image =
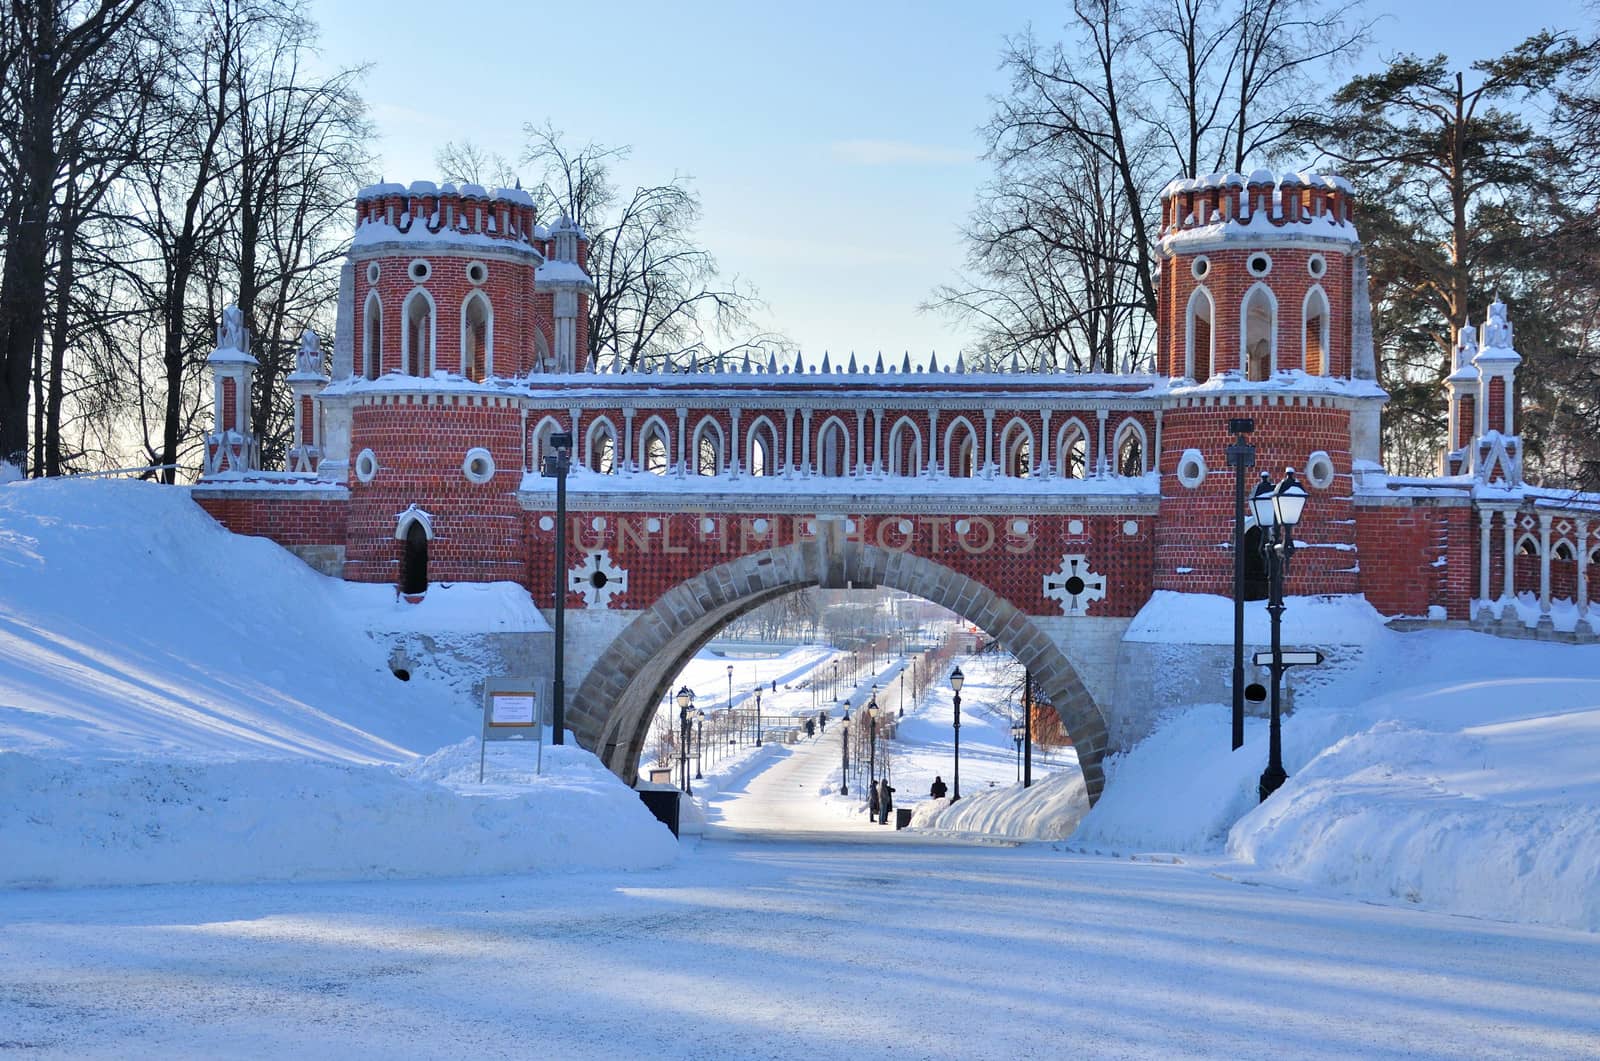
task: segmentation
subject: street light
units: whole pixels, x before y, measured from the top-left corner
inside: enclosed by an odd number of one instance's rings
[[[756,738],[755,742],[757,747],[762,747],[762,721],[761,714],[762,692],[761,688],[757,687],[755,691],[755,732]]]
[[[696,766],[695,779],[703,779],[702,770],[702,763],[704,747],[703,738],[703,727],[707,716],[703,709],[697,709],[694,713],[694,718],[696,725]]]
[[[573,438],[570,432],[555,432],[550,437],[551,452],[543,457],[541,475],[556,479],[554,595],[552,706],[552,744],[564,745],[564,622],[567,586],[566,547],[566,481],[569,470]]]
[[[842,774],[841,795],[848,795],[849,753],[849,740],[850,718],[848,707],[844,712],[840,723],[843,761]]]
[[[954,693],[953,727],[954,733],[954,762],[952,803],[960,799],[959,776],[959,736],[961,720],[961,702],[960,691],[964,683],[964,676],[959,666],[956,666],[950,676],[950,683]]]
[[[1247,437],[1255,430],[1253,418],[1229,418],[1228,429],[1236,438],[1226,449],[1227,464],[1234,470],[1233,610],[1234,628],[1232,686],[1232,748],[1237,751],[1244,742],[1244,593],[1245,477],[1247,470],[1255,464],[1256,450]]]
[[[1021,749],[1025,732],[1023,722],[1019,719],[1011,724],[1011,735],[1015,745],[1016,753],[1016,770],[1017,780],[1021,781]]]
[[[728,693],[727,701],[730,712],[733,708],[733,695],[732,690],[733,674],[734,668],[732,664],[727,665]]]
[[[877,709],[875,696],[869,700],[865,710],[869,723],[869,785],[875,785],[876,779],[875,768],[876,727]]]
[[[1275,486],[1264,473],[1251,501],[1269,574],[1269,598],[1267,606],[1271,619],[1271,674],[1269,762],[1259,781],[1258,794],[1262,802],[1280,787],[1287,777],[1282,764],[1281,747],[1281,681],[1284,670],[1281,645],[1281,620],[1284,609],[1283,592],[1284,577],[1294,549],[1294,529],[1301,518],[1308,495],[1291,468],[1287,468],[1283,479]]]
[[[687,794],[693,794],[688,769],[688,753],[694,694],[685,684],[676,695],[680,716],[680,759],[682,779],[682,790]]]

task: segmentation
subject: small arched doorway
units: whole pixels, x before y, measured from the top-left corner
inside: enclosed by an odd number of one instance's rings
[[[400,593],[408,597],[419,597],[426,592],[428,585],[428,537],[420,522],[413,520],[405,532],[400,577]]]

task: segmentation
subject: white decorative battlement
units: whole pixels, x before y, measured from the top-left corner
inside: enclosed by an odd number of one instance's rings
[[[1158,238],[1168,250],[1193,244],[1259,239],[1262,235],[1315,237],[1353,243],[1359,242],[1353,215],[1354,189],[1345,178],[1308,172],[1293,172],[1277,175],[1267,170],[1256,170],[1247,177],[1239,173],[1213,174],[1194,179],[1185,178],[1170,182],[1162,192],[1162,219]]]

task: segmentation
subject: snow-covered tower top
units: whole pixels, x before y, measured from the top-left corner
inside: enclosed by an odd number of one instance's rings
[[[1358,375],[1355,300],[1366,296],[1358,277],[1360,246],[1354,218],[1353,189],[1343,178],[1309,173],[1274,173],[1259,169],[1248,177],[1234,172],[1173,181],[1162,192],[1161,222],[1155,245],[1162,272],[1158,316],[1160,360],[1169,377],[1202,383],[1219,376],[1246,382],[1266,382],[1287,371],[1348,379]]]

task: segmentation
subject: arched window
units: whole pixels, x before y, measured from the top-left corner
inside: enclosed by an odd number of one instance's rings
[[[461,372],[470,380],[481,382],[493,373],[492,343],[493,331],[492,309],[487,297],[481,290],[474,290],[463,301],[461,327]]]
[[[1124,476],[1143,476],[1147,471],[1146,455],[1147,451],[1145,435],[1142,426],[1136,420],[1127,419],[1119,426],[1115,436],[1114,451],[1117,456],[1117,474]]]
[[[611,474],[615,472],[617,458],[616,429],[608,418],[600,417],[591,423],[586,436],[585,449],[585,466],[591,470],[603,474]]]
[[[642,469],[652,474],[665,476],[670,468],[671,460],[668,442],[669,437],[664,423],[658,418],[652,417],[644,426],[640,434],[639,452],[642,459]]]
[[[534,335],[534,348],[535,362],[530,371],[539,372],[548,372],[553,371],[553,363],[547,338],[539,326],[535,325],[533,329]]]
[[[402,337],[402,364],[406,373],[415,376],[425,376],[432,373],[434,361],[435,321],[434,306],[430,295],[425,290],[418,288],[407,297],[404,306],[404,315],[405,326]]]
[[[1329,374],[1329,330],[1330,312],[1327,297],[1320,286],[1313,286],[1305,298],[1303,309],[1303,366],[1307,373],[1324,376]]]
[[[851,470],[850,437],[845,425],[836,418],[831,418],[823,424],[818,436],[816,460],[817,473],[826,477],[846,477]]]
[[[1553,547],[1553,555],[1555,559],[1566,561],[1572,561],[1575,556],[1575,552],[1571,544],[1565,541],[1560,541]]]
[[[1185,341],[1186,345],[1184,375],[1198,382],[1205,382],[1214,372],[1215,360],[1214,301],[1207,290],[1203,287],[1195,290],[1189,301],[1186,318]]]
[[[424,593],[428,587],[428,540],[422,525],[414,520],[406,532],[401,569],[400,589],[403,594],[415,595]]]
[[[1088,437],[1086,429],[1082,422],[1074,418],[1068,421],[1058,432],[1056,452],[1056,462],[1058,473],[1063,478],[1085,479],[1088,475]]]
[[[695,429],[692,442],[694,452],[696,456],[696,474],[703,476],[714,476],[718,474],[723,464],[723,439],[720,427],[714,420],[707,418],[701,420]]]
[[[947,476],[958,478],[972,477],[976,471],[976,433],[971,423],[963,417],[957,417],[946,430],[944,452],[944,465]]]
[[[562,429],[558,421],[552,417],[547,415],[537,423],[530,435],[529,455],[532,469],[539,472],[543,467],[544,458],[552,454],[551,437]]]
[[[1002,474],[1009,477],[1025,478],[1032,474],[1033,460],[1032,429],[1018,417],[1008,422],[1001,434]]]
[[[376,291],[371,291],[366,302],[363,341],[363,375],[370,380],[376,380],[381,373],[382,335],[382,312],[381,301]]]
[[[1540,555],[1539,547],[1533,536],[1524,536],[1520,541],[1518,545],[1517,551],[1519,555],[1536,557]]]
[[[777,462],[776,427],[766,416],[756,418],[746,433],[747,449],[747,466],[750,474],[756,476],[768,476],[776,474],[778,470]]]
[[[889,437],[889,462],[888,471],[890,475],[915,477],[923,473],[923,447],[920,431],[914,422],[907,418],[901,418],[894,424]]]
[[[1277,302],[1270,289],[1264,284],[1259,283],[1252,287],[1241,304],[1241,360],[1245,367],[1247,379],[1253,381],[1268,381],[1277,366]]]
[[[1250,508],[1247,504],[1247,528],[1242,540],[1244,577],[1243,599],[1247,601],[1264,600],[1269,596],[1269,574],[1261,546],[1261,529],[1252,522],[1253,516],[1248,515]]]

